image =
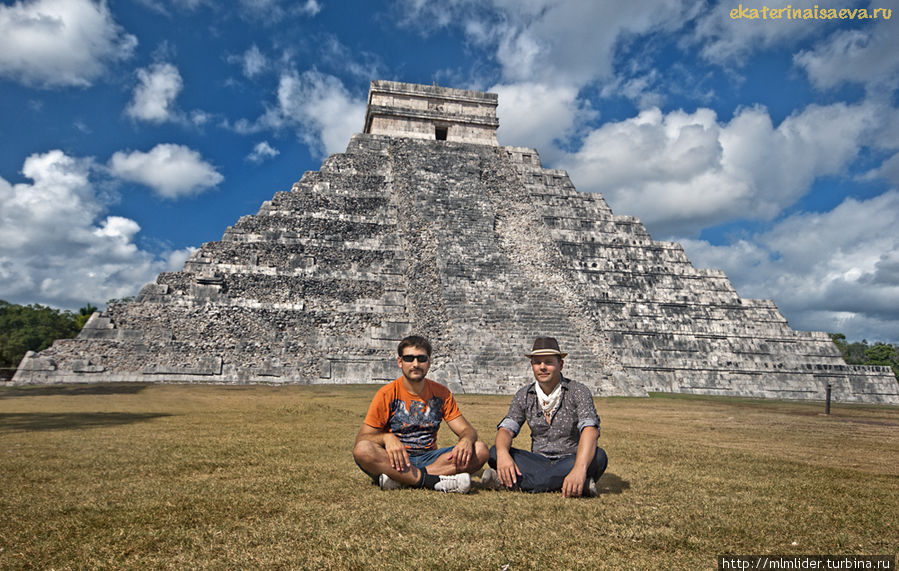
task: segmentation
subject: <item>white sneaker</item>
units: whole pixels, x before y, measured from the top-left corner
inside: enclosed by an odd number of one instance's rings
[[[471,479],[469,473],[460,473],[460,474],[448,476],[439,476],[440,480],[435,486],[435,490],[447,493],[468,493],[471,486]]]
[[[483,472],[481,479],[481,487],[485,489],[498,490],[503,487],[499,479],[498,474],[494,469],[487,467]]]
[[[403,487],[400,483],[393,480],[385,474],[381,474],[379,477],[379,487],[383,490],[394,490],[399,489]]]
[[[597,483],[595,479],[590,478],[588,484],[587,488],[585,491],[584,496],[589,497],[598,497]]]

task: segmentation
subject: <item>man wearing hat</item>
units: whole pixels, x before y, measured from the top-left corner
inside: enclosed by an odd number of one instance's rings
[[[561,491],[563,497],[596,496],[596,482],[607,466],[606,452],[596,445],[600,430],[600,420],[596,412],[592,395],[584,384],[562,377],[563,360],[567,354],[561,352],[557,339],[550,337],[540,337],[535,340],[532,351],[524,355],[530,359],[535,382],[524,386],[514,396],[507,414],[498,425],[495,445],[490,449],[489,468],[485,470],[482,481],[486,487],[502,487],[532,492]],[[512,442],[526,420],[531,429],[532,452],[511,447]]]

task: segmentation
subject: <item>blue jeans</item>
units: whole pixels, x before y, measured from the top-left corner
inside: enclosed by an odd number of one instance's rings
[[[557,458],[550,458],[537,453],[511,448],[510,453],[521,474],[519,478],[515,489],[534,493],[561,490],[564,479],[574,466],[576,454],[567,455]],[[593,459],[587,468],[587,478],[597,480],[604,472],[607,466],[608,459],[604,450],[597,447]],[[496,469],[496,446],[490,448],[488,463],[491,468]]]

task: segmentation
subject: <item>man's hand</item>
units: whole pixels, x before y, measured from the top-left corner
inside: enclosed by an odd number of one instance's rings
[[[517,465],[511,457],[510,455],[506,454],[503,456],[498,455],[497,460],[497,474],[501,482],[505,487],[510,488],[515,486],[521,473]]]
[[[575,467],[566,477],[563,482],[561,491],[564,498],[574,497],[578,497],[582,496],[584,489],[584,485],[586,481],[586,471]]]
[[[496,470],[501,483],[507,488],[511,488],[515,486],[521,473],[517,465],[512,458],[510,452],[512,439],[515,437],[509,429],[502,427],[497,430],[495,441],[496,453]]]
[[[464,437],[459,439],[459,441],[451,451],[450,458],[457,470],[461,470],[467,467],[474,454],[475,441]]]
[[[411,466],[411,464],[405,447],[397,436],[391,433],[384,433],[383,440],[385,450],[391,463],[391,467],[399,472],[406,472]]]
[[[596,442],[600,432],[596,426],[586,426],[581,431],[574,466],[564,480],[562,487],[562,494],[565,498],[582,496],[585,488],[587,468],[592,461],[596,450]]]

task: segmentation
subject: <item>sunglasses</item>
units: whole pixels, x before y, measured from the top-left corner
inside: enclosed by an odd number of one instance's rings
[[[425,354],[421,354],[417,355],[404,355],[400,358],[405,362],[410,363],[416,360],[420,363],[424,363],[429,361],[429,356]]]

